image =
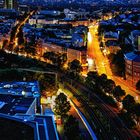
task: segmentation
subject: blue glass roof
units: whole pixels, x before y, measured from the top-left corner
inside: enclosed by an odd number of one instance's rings
[[[0,113],[12,115],[15,115],[17,113],[26,113],[28,110],[30,106],[34,100],[36,98],[27,98],[20,96],[12,95],[0,94],[0,100],[1,102],[5,102],[5,105],[1,108],[0,109]]]
[[[125,54],[125,58],[128,60],[136,62],[140,62],[140,54],[133,52]]]

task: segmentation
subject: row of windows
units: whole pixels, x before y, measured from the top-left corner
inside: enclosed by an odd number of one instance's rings
[[[126,72],[129,68],[129,70],[133,70],[132,69],[138,73],[140,73],[140,66],[133,65],[133,68],[132,65],[126,65]]]
[[[134,76],[138,76],[139,78],[140,74],[140,73],[134,72]]]
[[[140,77],[140,73],[136,72],[133,72],[133,76],[134,76],[137,77],[135,76]],[[128,75],[132,75],[132,71],[127,69],[126,72]]]

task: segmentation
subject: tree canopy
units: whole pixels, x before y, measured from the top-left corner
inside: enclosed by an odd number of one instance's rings
[[[125,92],[121,87],[122,86],[116,86],[113,91],[113,95],[115,96],[118,101],[120,101],[122,96],[125,96],[126,93]]]
[[[67,99],[66,95],[63,93],[61,93],[56,97],[55,102],[54,112],[58,115],[63,116],[61,117],[65,117],[68,112],[69,112],[70,108],[71,108],[70,103]]]
[[[135,105],[135,101],[133,96],[129,95],[125,96],[125,97],[122,102],[123,104],[123,108],[127,110],[129,112],[131,112],[134,105]]]
[[[105,91],[105,92],[109,93],[113,93],[112,92],[115,87],[115,82],[113,80],[109,79],[106,81],[106,85],[104,89]]]
[[[71,114],[66,121],[65,125],[64,123],[64,127],[65,135],[66,135],[68,140],[80,140],[78,139],[79,137],[79,124],[77,120],[76,121],[76,117],[75,119]]]
[[[69,63],[69,68],[70,70],[78,73],[82,71],[82,67],[79,60],[76,59],[74,60],[73,61]]]
[[[108,57],[110,61],[110,65],[113,73],[119,76],[124,76],[125,68],[125,64],[124,55],[122,51],[121,50],[119,51],[115,54],[109,54],[109,56]]]
[[[91,72],[88,72],[85,82],[85,83],[88,87],[92,88],[96,86],[97,86],[97,81],[99,77],[98,73],[93,71],[89,71]]]

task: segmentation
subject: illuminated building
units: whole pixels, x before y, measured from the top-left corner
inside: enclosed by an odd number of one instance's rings
[[[127,80],[132,82],[133,86],[134,85],[136,84],[139,79],[140,81],[140,41],[138,44],[138,50],[136,50],[136,51],[125,54],[125,59],[126,69],[125,67],[126,71],[126,78]]]
[[[38,82],[4,82],[0,83],[0,127],[3,119],[6,122],[12,122],[16,128],[16,126],[19,126],[26,126],[24,125],[30,126],[33,130],[34,140],[59,140],[58,135],[55,124],[54,115],[54,114],[51,109],[47,109],[43,112],[40,105],[40,91],[38,86]],[[1,138],[2,140],[7,139],[7,137],[6,133],[2,135],[2,131],[0,131],[0,136],[4,136]],[[11,129],[14,127],[10,126],[3,126],[6,130],[12,127]],[[24,133],[29,131],[29,129],[25,129]],[[19,128],[22,129],[19,131],[23,131],[23,127]],[[14,135],[9,138],[13,139]],[[41,112],[40,110],[36,108],[40,108]],[[18,127],[17,128],[14,129],[18,129]],[[30,139],[25,139],[28,140]]]
[[[67,55],[67,61],[70,62],[74,60],[75,59],[79,60],[82,65],[85,64],[86,64],[87,58],[87,51],[85,47],[75,48],[68,48],[60,46],[55,44],[43,43],[42,46],[41,52],[39,53],[43,53],[42,54],[47,51],[50,52],[54,52],[58,53],[56,52],[62,53],[66,53]]]
[[[4,0],[4,8],[9,9],[17,9],[17,0]]]

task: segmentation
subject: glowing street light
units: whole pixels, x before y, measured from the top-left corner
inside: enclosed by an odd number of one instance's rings
[[[106,56],[107,53],[107,50],[105,49],[104,48],[103,52]]]
[[[93,59],[89,58],[87,59],[88,63],[89,66],[93,65],[94,61],[93,63]]]
[[[15,41],[15,46],[18,46],[18,38],[16,38]]]
[[[90,32],[88,32],[88,40],[90,44],[92,41],[92,36]]]

